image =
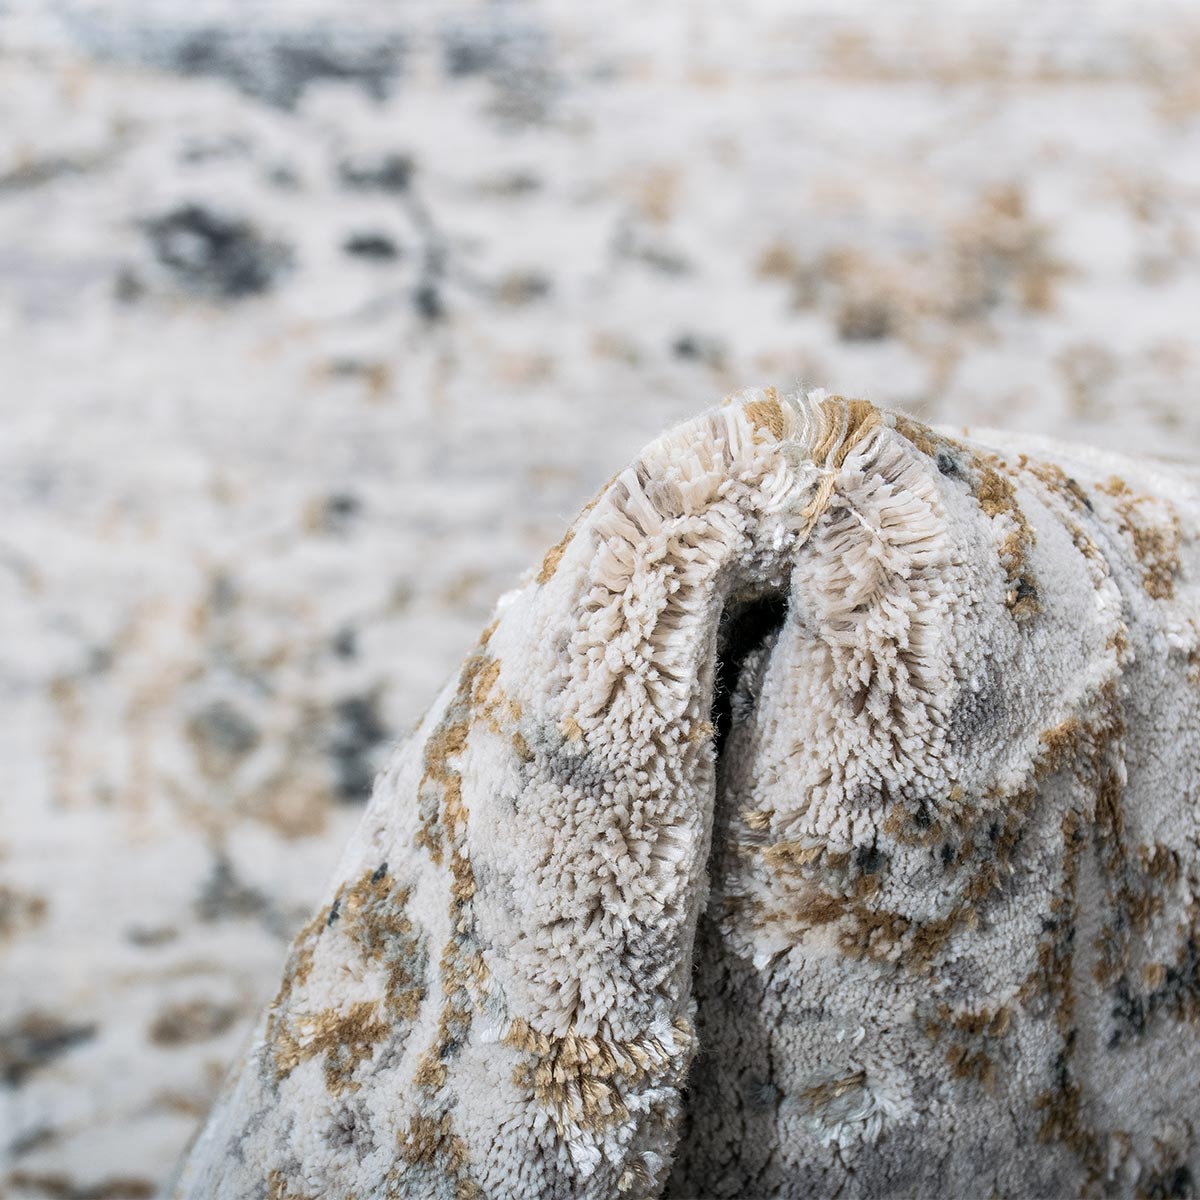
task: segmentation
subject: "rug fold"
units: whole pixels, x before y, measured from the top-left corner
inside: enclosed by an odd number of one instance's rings
[[[991,434],[976,444],[860,402],[816,394],[785,401],[771,389],[746,393],[664,435],[608,484],[498,610],[470,656],[384,772],[322,907],[296,939],[278,992],[179,1171],[174,1195],[190,1197],[594,1197],[1152,1194],[1159,1181],[1193,1178],[1200,1075],[1197,784],[1200,647],[1195,538],[1200,509],[1193,476],[1083,450]]]

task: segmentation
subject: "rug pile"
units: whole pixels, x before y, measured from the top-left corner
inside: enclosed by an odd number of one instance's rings
[[[1200,850],[1197,797],[1200,642],[1196,476],[1030,438],[963,440],[861,402],[816,393],[791,401],[752,391],[665,434],[611,481],[498,611],[407,747],[386,767],[323,904],[296,940],[279,989],[179,1174],[176,1196],[614,1197],[1190,1195],[1200,1164]]]

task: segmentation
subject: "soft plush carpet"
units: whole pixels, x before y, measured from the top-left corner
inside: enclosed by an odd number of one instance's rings
[[[1100,5],[1089,0],[744,0],[733,6],[678,0],[452,0],[0,0],[0,1166],[5,1200],[149,1200],[166,1182],[280,978],[290,942],[316,908],[378,772],[467,652],[497,599],[619,465],[660,432],[750,382],[833,387],[956,429],[994,427],[1200,462],[1200,6],[1179,0]]]
[[[295,942],[280,988],[180,1172],[176,1194],[189,1197],[1041,1196],[1190,1194],[1200,1163],[1200,844],[1197,839],[1200,687],[1196,478],[1179,471],[1029,438],[962,440],[860,402],[814,394],[789,403],[769,391],[746,394],[662,436],[612,480],[499,610],[408,744],[385,770],[324,902]]]

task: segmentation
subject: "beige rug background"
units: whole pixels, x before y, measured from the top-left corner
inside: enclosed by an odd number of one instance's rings
[[[132,1197],[154,1194],[202,1113],[257,1008],[271,995],[288,939],[317,898],[383,755],[405,736],[505,588],[555,540],[576,509],[652,435],[745,384],[825,386],[946,422],[1003,425],[1195,460],[1200,449],[1200,11],[1188,5],[691,3],[269,4],[68,3],[0,4],[0,1150],[0,1190],[17,1197]]]

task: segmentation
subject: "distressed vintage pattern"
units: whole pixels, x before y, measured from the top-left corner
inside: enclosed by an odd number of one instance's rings
[[[325,904],[297,939],[281,988],[178,1175],[175,1196],[613,1197],[1190,1195],[1200,1166],[1200,827],[1197,782],[1200,657],[1196,477],[1164,467],[1028,438],[960,438],[866,404],[817,393],[786,401],[770,389],[746,393],[659,438],[609,484],[511,594],[408,745],[384,771]]]
[[[829,385],[955,428],[993,426],[1195,461],[1200,443],[1200,170],[1200,6],[1179,0],[1100,5],[1091,0],[742,0],[737,4],[488,0],[44,0],[0,3],[0,846],[0,1193],[15,1200],[157,1195],[283,974],[289,944],[313,913],[380,768],[463,658],[499,596],[619,465],[655,435],[746,383]],[[1170,544],[1143,567],[1169,587]],[[1160,512],[1135,501],[1129,525],[1161,526]],[[444,940],[419,943],[436,971]],[[324,1052],[296,1069],[324,1073]]]

